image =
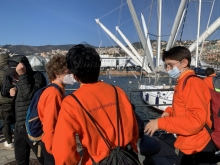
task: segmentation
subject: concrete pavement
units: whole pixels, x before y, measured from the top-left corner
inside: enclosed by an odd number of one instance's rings
[[[0,165],[7,165],[16,164],[14,163],[9,163],[15,161],[14,149],[6,149],[4,146],[4,140],[5,142],[3,135],[2,131],[1,133],[0,131]],[[30,161],[33,162],[37,162],[32,159],[34,159],[36,159],[36,158],[35,154],[31,151],[30,157],[32,160]],[[34,164],[36,165],[36,163]]]
[[[177,155],[177,151],[176,150],[173,146],[174,139],[170,137],[167,138],[167,140],[165,136],[163,138],[159,138],[161,144],[161,148],[160,152],[152,157],[154,161],[154,163],[150,161],[152,159],[146,158],[145,160],[145,157],[139,154],[139,159],[141,163],[142,161],[142,165],[173,165],[175,164],[175,160]],[[16,165],[14,161],[15,161],[14,149],[6,149],[4,146],[4,138],[2,132],[0,132],[0,165]],[[37,162],[35,154],[32,152],[31,151],[30,158],[30,165],[39,165]],[[79,143],[77,148],[78,152],[82,155],[83,153],[81,144]],[[214,165],[220,165],[220,163],[218,163]]]

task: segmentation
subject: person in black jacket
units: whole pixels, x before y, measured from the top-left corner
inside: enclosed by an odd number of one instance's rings
[[[5,138],[4,147],[9,148],[13,148],[12,138],[11,125],[10,113],[13,99],[9,95],[9,88],[13,87],[11,78],[7,76],[5,76],[5,71],[3,70],[7,65],[7,60],[9,59],[9,55],[5,53],[1,53],[0,56],[0,87],[1,91],[0,98],[0,112],[1,128],[3,132],[4,138]],[[8,88],[8,89],[5,89],[5,86],[9,87]],[[5,84],[6,80],[8,80],[7,83],[6,82]]]
[[[16,164],[19,165],[28,165],[29,163],[30,150],[31,148],[36,155],[38,160],[41,164],[43,164],[44,160],[43,161],[43,156],[38,155],[39,151],[37,146],[41,144],[35,144],[29,140],[26,130],[25,123],[27,111],[32,98],[34,95],[36,91],[45,86],[46,86],[46,79],[44,75],[40,72],[36,71],[33,71],[28,60],[26,56],[20,55],[13,55],[8,61],[8,67],[10,67],[6,70],[6,74],[11,76],[12,78],[16,80],[16,85],[15,87],[10,89],[10,95],[11,97],[15,97],[14,101],[15,111],[15,121],[14,140],[15,154]]]

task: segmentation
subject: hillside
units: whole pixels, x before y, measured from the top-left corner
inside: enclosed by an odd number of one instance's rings
[[[69,50],[74,44],[58,45],[51,45],[37,46],[21,45],[13,45],[7,44],[9,45],[3,45],[2,48],[4,49],[8,49],[10,53],[14,54],[31,55],[35,54],[36,53],[47,52],[51,52],[53,50],[58,50],[56,49],[63,50]],[[140,42],[134,42],[133,44],[135,48],[140,49],[142,48],[142,46]],[[82,42],[84,45],[96,48],[96,47],[85,42]],[[113,47],[111,46],[107,47],[109,48]],[[116,47],[120,47],[118,46],[113,46]],[[151,42],[153,42],[152,40]],[[106,46],[105,47],[106,49]]]
[[[52,45],[36,46],[20,45],[5,45],[1,47],[7,49],[11,52],[9,53],[16,54],[29,55],[33,55],[35,53],[47,52],[51,52],[53,50],[58,50],[56,49],[64,50],[68,50],[75,44],[69,44],[65,45]],[[88,46],[95,47],[86,43],[82,43]]]
[[[68,44],[64,45],[51,45],[37,46],[19,45],[5,45],[1,47],[7,49],[11,52],[9,53],[15,54],[32,55],[35,53],[47,52],[51,52],[53,50],[58,50],[56,49],[63,50],[69,50],[74,44]],[[142,49],[142,45],[141,42],[135,42],[131,44],[137,49]],[[94,48],[96,48],[95,46],[91,45],[86,42],[84,42],[80,43]],[[117,46],[105,46],[105,48],[120,47],[116,45]],[[151,43],[156,42],[156,40],[151,40]]]

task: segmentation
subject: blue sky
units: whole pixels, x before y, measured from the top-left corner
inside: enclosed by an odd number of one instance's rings
[[[0,0],[0,45],[10,44],[15,45],[20,45],[20,44],[36,46],[45,45],[77,44],[83,42],[85,42],[98,47],[102,40],[102,46],[114,46],[115,44],[96,23],[94,19],[99,18],[102,24],[103,24],[114,34],[121,40],[122,40],[115,30],[115,26],[119,26],[120,30],[124,33],[131,42],[139,41],[137,34],[134,27],[128,7],[125,0],[46,0]],[[141,11],[144,14],[150,33],[156,35],[157,31],[157,0],[133,0],[133,4],[136,10],[139,20]],[[180,1],[180,0],[163,0],[162,35],[169,35]],[[182,40],[196,38],[197,22],[197,2],[190,2],[186,22],[184,28]],[[207,3],[207,0],[202,7],[201,32],[205,30],[211,6],[211,3]],[[211,20],[211,22],[219,17],[219,0],[216,0],[216,2]],[[219,39],[218,31],[209,39]],[[168,36],[163,36],[162,39],[167,40]],[[153,35],[149,38],[156,39]],[[150,15],[150,11],[152,11],[151,18]],[[120,8],[120,4],[124,4]],[[179,34],[176,38],[179,39]]]

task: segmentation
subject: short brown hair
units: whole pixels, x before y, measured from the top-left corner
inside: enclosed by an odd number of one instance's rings
[[[51,82],[56,79],[56,75],[58,75],[64,73],[67,68],[66,57],[63,55],[55,55],[55,57],[54,55],[46,65],[46,70],[49,81]]]
[[[178,46],[174,47],[167,51],[164,50],[162,57],[162,60],[165,61],[166,59],[180,61],[180,63],[183,59],[187,59],[188,61],[188,65],[186,66],[190,67],[191,61],[191,54],[188,48],[181,46]]]

